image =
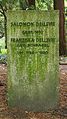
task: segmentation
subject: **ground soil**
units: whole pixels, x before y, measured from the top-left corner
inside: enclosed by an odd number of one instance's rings
[[[59,92],[60,96],[59,100],[59,104],[58,109],[42,113],[41,112],[37,113],[32,112],[28,112],[21,109],[17,109],[13,108],[15,109],[10,109],[8,108],[6,95],[7,91],[7,66],[4,64],[0,64],[0,119],[67,119],[67,65],[60,65],[59,68],[59,72],[60,76],[59,81],[60,79]]]

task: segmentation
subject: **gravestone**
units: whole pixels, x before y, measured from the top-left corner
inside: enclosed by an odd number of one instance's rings
[[[7,33],[8,41],[7,39],[8,55],[8,95],[7,93],[8,99],[8,105],[11,107],[23,108],[24,110],[33,111],[45,111],[49,110],[54,109],[58,106],[58,97],[59,99],[58,91],[58,87],[59,81],[58,77],[59,71],[58,73],[59,67],[59,12],[57,11],[39,11],[31,10],[27,11],[23,10],[25,11],[9,11],[7,14]]]

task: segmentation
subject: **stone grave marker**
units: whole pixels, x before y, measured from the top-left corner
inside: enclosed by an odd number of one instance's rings
[[[8,41],[7,39],[8,57],[8,95],[7,93],[8,99],[8,105],[11,107],[18,107],[23,109],[25,110],[38,112],[36,111],[45,111],[49,110],[54,109],[58,106],[58,101],[59,95],[58,90],[59,80],[58,76],[59,78],[59,12],[57,11],[43,11],[29,10],[27,11],[23,10],[17,11],[9,11],[7,14],[7,33]]]

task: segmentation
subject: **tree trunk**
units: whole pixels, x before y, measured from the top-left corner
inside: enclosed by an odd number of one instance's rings
[[[65,55],[66,53],[66,45],[65,38],[65,34],[64,21],[64,0],[54,0],[54,8],[55,10],[59,10],[59,51],[60,55]]]
[[[7,50],[7,18],[5,14],[4,19],[4,23],[5,35],[5,47]]]
[[[35,6],[35,0],[28,0],[30,6],[33,5]]]

